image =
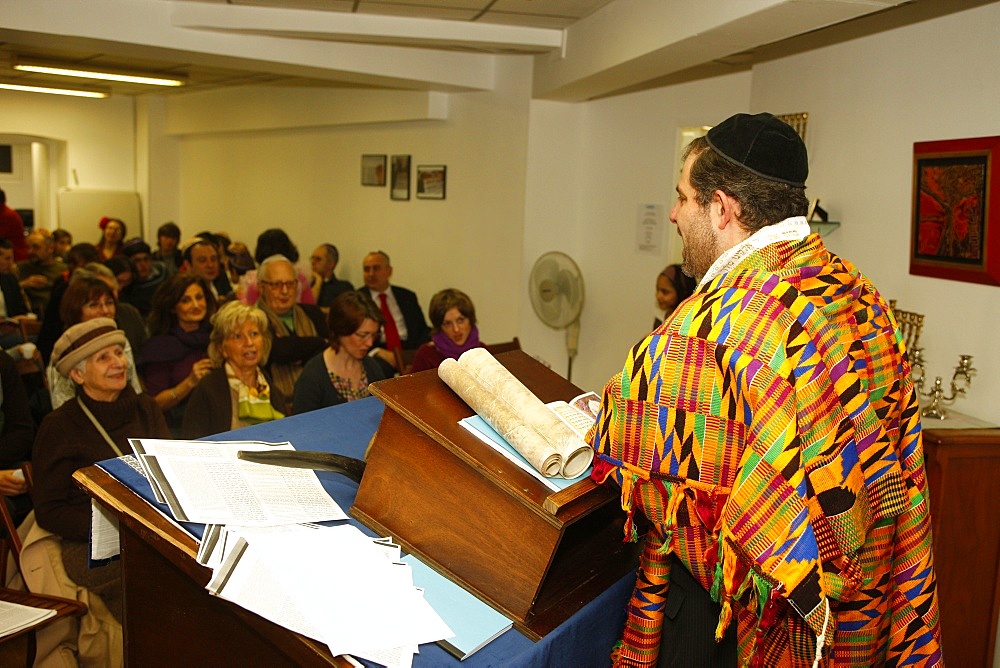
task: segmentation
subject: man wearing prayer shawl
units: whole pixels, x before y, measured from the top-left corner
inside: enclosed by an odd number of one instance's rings
[[[769,114],[738,114],[689,144],[671,217],[683,240],[683,267],[700,285],[659,328],[629,351],[623,370],[607,384],[592,441],[597,452],[593,479],[620,486],[628,540],[645,531],[645,545],[621,643],[612,652],[616,666],[943,666],[919,410],[902,337],[884,298],[854,266],[827,250],[818,235],[809,233],[805,188],[808,166],[805,145],[791,128]]]

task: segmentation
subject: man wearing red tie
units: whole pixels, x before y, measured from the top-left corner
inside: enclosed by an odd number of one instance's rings
[[[393,271],[388,255],[383,251],[372,251],[364,258],[363,269],[365,286],[369,295],[382,312],[385,323],[377,344],[381,351],[376,353],[393,365],[396,359],[392,351],[397,348],[412,350],[429,340],[429,328],[415,293],[403,287],[390,285],[389,280]]]

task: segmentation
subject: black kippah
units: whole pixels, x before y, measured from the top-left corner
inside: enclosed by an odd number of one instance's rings
[[[706,139],[710,147],[731,163],[741,166],[761,177],[798,187],[804,187],[808,172],[808,162],[806,148],[803,141],[792,127],[768,113],[753,114],[736,114],[708,131]]]

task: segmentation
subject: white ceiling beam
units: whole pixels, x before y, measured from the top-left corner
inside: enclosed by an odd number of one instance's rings
[[[291,10],[267,7],[239,6],[175,1],[172,17],[173,25],[179,28],[327,41],[341,41],[431,47],[456,47],[491,51],[537,53],[561,49],[563,41],[563,30],[450,20],[308,10]]]
[[[137,57],[173,59],[209,66],[239,68],[276,74],[405,89],[452,91],[491,90],[494,85],[494,56],[487,54],[262,36],[252,36],[187,29],[173,25],[172,18],[176,3],[157,0],[89,0],[85,2],[66,2],[62,0],[3,0],[0,4],[0,27],[13,33],[42,35],[50,46],[100,44],[104,51]]]
[[[533,97],[566,101],[579,101],[607,95],[656,78],[660,78],[801,34],[905,3],[910,0],[714,0],[710,2],[693,3],[688,0],[618,0],[568,28],[564,52],[535,56]]]

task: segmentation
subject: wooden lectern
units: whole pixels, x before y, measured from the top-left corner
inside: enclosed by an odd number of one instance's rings
[[[475,413],[432,370],[374,383],[370,391],[387,405],[369,451],[366,471],[350,513],[377,532],[395,537],[398,543],[511,618],[519,630],[537,641],[636,566],[640,545],[623,542],[623,521],[617,489],[600,487],[587,478],[556,494],[460,426],[458,421]],[[497,359],[544,402],[570,400],[582,391],[521,351],[498,354]]]

